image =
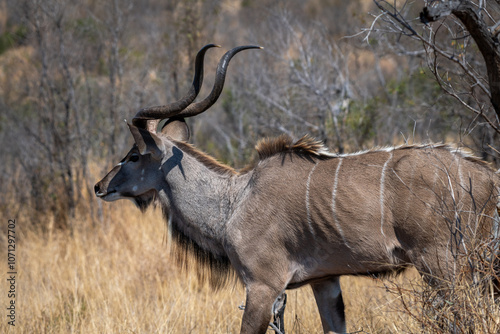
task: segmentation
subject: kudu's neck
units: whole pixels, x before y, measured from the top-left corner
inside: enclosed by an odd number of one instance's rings
[[[173,229],[187,237],[203,249],[217,256],[226,256],[223,248],[225,227],[237,203],[245,182],[242,178],[229,172],[218,171],[212,166],[201,159],[174,146],[172,151],[173,155],[163,163],[162,168],[166,183],[159,192],[160,199],[168,215]]]

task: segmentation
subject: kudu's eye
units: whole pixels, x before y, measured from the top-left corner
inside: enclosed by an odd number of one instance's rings
[[[139,155],[137,154],[133,154],[131,155],[129,160],[132,162],[137,162],[139,159]]]

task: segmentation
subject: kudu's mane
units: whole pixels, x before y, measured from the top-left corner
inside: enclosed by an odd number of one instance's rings
[[[305,157],[312,157],[324,159],[338,156],[329,152],[327,147],[321,142],[306,135],[295,142],[289,135],[282,135],[278,137],[262,139],[257,143],[256,148],[260,161],[275,155],[287,153],[294,154]],[[211,156],[201,151],[189,143],[175,140],[175,144],[183,151],[193,157],[205,166],[221,175],[230,176],[246,173],[256,166],[253,164],[245,167],[238,172],[232,167],[220,162]]]
[[[220,162],[211,156],[201,151],[192,145],[186,142],[175,141],[176,146],[178,146],[183,152],[187,153],[193,157],[208,168],[218,173],[218,174],[230,176],[232,175],[236,175],[239,173],[231,167]]]
[[[259,159],[262,160],[278,154],[289,153],[307,157],[326,158],[336,157],[336,155],[329,152],[327,147],[321,142],[307,135],[304,136],[295,142],[289,135],[282,135],[276,138],[268,138],[260,140],[256,146],[256,149],[259,155]]]

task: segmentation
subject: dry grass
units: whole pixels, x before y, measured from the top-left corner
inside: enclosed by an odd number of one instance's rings
[[[166,230],[159,213],[151,211],[143,215],[129,203],[112,203],[114,219],[105,225],[92,227],[90,223],[84,220],[76,222],[77,227],[72,237],[68,232],[50,228],[45,232],[24,228],[28,223],[21,218],[17,219],[18,240],[17,244],[18,272],[17,320],[15,328],[8,326],[4,316],[0,324],[0,332],[35,333],[238,333],[242,314],[238,307],[245,299],[243,287],[239,284],[215,293],[207,286],[198,284],[195,272],[181,273],[170,260],[165,239]],[[393,311],[398,303],[392,294],[386,292],[381,283],[369,279],[347,277],[342,279],[349,330],[373,333],[410,332],[408,320],[403,314]],[[286,315],[288,333],[321,333],[320,321],[310,288],[289,291]],[[1,284],[2,288],[0,295],[6,301],[6,284]]]
[[[239,284],[215,293],[207,286],[198,284],[195,272],[181,273],[168,256],[168,246],[165,241],[166,229],[158,211],[152,210],[143,215],[128,202],[118,202],[103,205],[116,217],[103,225],[95,226],[85,220],[77,221],[73,237],[66,231],[48,228],[45,232],[36,231],[21,217],[17,219],[17,255],[18,273],[17,319],[15,328],[8,326],[4,315],[0,324],[0,332],[5,333],[228,333],[238,333],[242,314],[238,307],[245,299],[243,287]],[[363,333],[413,333],[422,331],[417,322],[404,313],[397,295],[386,291],[383,282],[366,278],[344,277],[342,283],[349,331]],[[310,287],[288,292],[288,303],[285,315],[287,333],[321,333],[321,325]],[[413,270],[396,280],[404,286],[409,279],[417,283],[421,280]],[[0,295],[4,305],[7,301],[6,284],[2,283]],[[6,249],[5,240],[1,239],[2,249]]]

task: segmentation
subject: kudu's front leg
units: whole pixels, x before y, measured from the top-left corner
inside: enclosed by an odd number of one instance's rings
[[[248,284],[246,288],[246,299],[245,310],[243,316],[241,328],[241,333],[249,334],[266,333],[267,329],[268,329],[272,314],[272,306],[275,300],[280,295],[281,291],[260,283]]]
[[[322,323],[323,329],[325,333],[346,333],[345,317],[344,312],[344,306],[339,279],[339,277],[335,277],[330,279],[315,283],[311,285],[319,311]]]

